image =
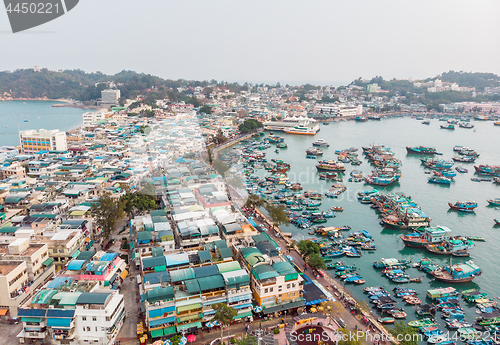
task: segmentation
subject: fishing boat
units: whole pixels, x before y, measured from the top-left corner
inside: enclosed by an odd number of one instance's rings
[[[483,175],[500,176],[500,166],[482,165],[478,165],[480,166],[474,166],[476,173]]]
[[[325,180],[329,180],[334,179],[338,176],[337,173],[329,172],[325,172],[327,173],[319,173],[319,178]]]
[[[278,148],[283,148],[281,149],[286,148],[288,147],[286,143],[281,142],[276,145]]]
[[[384,318],[380,318],[377,320],[381,323],[386,324],[391,324],[395,322],[395,318],[391,317],[382,317]]]
[[[422,124],[429,125],[431,122],[429,120],[425,120],[421,122]]]
[[[411,321],[407,324],[412,327],[417,328],[428,326],[435,326],[436,324],[435,320],[434,320],[430,318],[425,318],[423,319]]]
[[[435,175],[428,178],[428,180],[429,184],[430,183],[447,185],[451,185],[451,183],[452,179],[447,177]]]
[[[451,231],[448,227],[439,226],[437,227],[429,227],[425,228],[423,233],[413,233],[399,237],[403,240],[405,246],[409,247],[413,247],[422,248],[429,244],[440,243],[446,238]]]
[[[456,210],[464,212],[474,212],[474,209],[478,207],[478,206],[477,202],[473,201],[458,201],[454,204],[448,202],[450,209]]]
[[[295,190],[294,191],[298,190],[302,190],[303,188],[300,183],[295,183],[291,185],[292,186],[288,188],[291,190]]]
[[[323,139],[319,139],[315,141],[311,144],[314,146],[324,147],[328,147],[330,146],[328,141],[327,141]]]
[[[312,147],[314,148],[309,148],[306,150],[306,154],[308,155],[312,155],[317,156],[323,155],[323,151],[319,149]]]
[[[474,156],[470,156],[460,155],[459,156],[455,156],[451,159],[453,159],[453,161],[465,163],[471,163],[475,162],[476,158]]]
[[[477,276],[481,275],[481,269],[471,261],[456,264],[452,265],[451,262],[451,257],[449,266],[441,267],[429,273],[436,279],[442,281],[449,283],[462,283],[471,281]]]
[[[361,116],[357,116],[355,119],[356,122],[367,122],[368,120],[368,118]]]
[[[343,207],[333,206],[330,208],[332,211],[342,212],[343,211]]]
[[[494,219],[494,220],[496,224],[496,225],[500,225],[500,220],[496,219]]]
[[[461,167],[456,166],[458,167],[455,168],[457,172],[462,173],[468,173],[468,169]]]
[[[460,128],[465,128],[469,129],[474,128],[474,125],[473,125],[469,123],[460,122],[459,125]]]
[[[454,124],[448,124],[446,125],[440,125],[440,128],[443,129],[454,130],[455,128]]]
[[[320,164],[316,165],[316,170],[323,172],[323,171],[332,172],[343,172],[346,170],[344,166],[344,163],[338,162],[331,160],[323,160],[318,162]]]
[[[416,147],[406,147],[407,153],[414,154],[421,154],[432,155],[437,154],[437,152],[435,148],[423,146],[420,146]]]
[[[500,198],[495,198],[497,199],[493,199],[487,200],[487,201],[490,206],[500,206]]]
[[[465,328],[461,328],[457,329],[460,339],[477,339],[481,336],[481,332],[478,331],[471,327],[467,327]]]

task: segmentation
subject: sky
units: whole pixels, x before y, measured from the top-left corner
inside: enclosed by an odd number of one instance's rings
[[[11,70],[41,66],[52,70],[67,69],[80,69],[90,72],[99,71],[112,75],[124,69],[151,74],[170,79],[209,80],[265,83],[342,85],[360,77],[367,78],[382,76],[386,79],[425,78],[435,76],[447,71],[488,72],[500,74],[500,0],[263,0],[80,0],[79,4],[71,11],[53,21],[26,31],[12,34],[5,9],[0,7],[0,70]]]

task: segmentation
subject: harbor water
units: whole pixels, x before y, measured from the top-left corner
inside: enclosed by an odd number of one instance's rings
[[[405,117],[366,122],[334,122],[327,125],[321,124],[321,130],[314,136],[288,135],[279,131],[273,134],[284,137],[287,148],[276,153],[276,144],[265,150],[267,161],[276,158],[290,164],[291,168],[287,173],[291,183],[300,182],[304,190],[315,190],[323,194],[323,198],[319,211],[327,211],[333,206],[343,206],[343,212],[336,212],[336,217],[328,219],[324,226],[338,226],[349,225],[353,231],[367,230],[372,236],[377,247],[376,251],[364,251],[361,258],[340,257],[336,259],[350,265],[355,264],[366,283],[362,285],[346,284],[346,288],[356,299],[369,301],[362,288],[369,286],[385,286],[388,291],[397,286],[401,286],[418,289],[423,303],[431,303],[425,296],[426,290],[439,287],[453,286],[459,291],[474,288],[480,289],[496,300],[500,293],[497,289],[500,284],[500,270],[497,266],[500,250],[500,228],[495,226],[493,219],[500,218],[500,207],[489,207],[486,200],[500,197],[500,186],[491,182],[473,182],[474,166],[481,164],[500,165],[500,128],[491,122],[473,121],[474,129],[457,128],[453,130],[440,129],[441,122],[434,118],[428,126],[413,118]],[[416,268],[408,268],[409,277],[423,277],[422,283],[395,284],[390,281],[379,270],[372,267],[374,261],[386,258],[409,259],[414,263],[423,258],[430,258],[439,265],[448,265],[450,257],[431,254],[424,249],[405,247],[400,236],[411,231],[388,229],[383,227],[375,210],[357,201],[357,192],[374,189],[384,192],[397,192],[410,196],[431,219],[431,226],[446,226],[452,230],[451,235],[482,236],[486,242],[479,242],[470,250],[471,258],[453,257],[453,263],[471,260],[481,267],[483,273],[472,282],[461,284],[449,284],[436,281]],[[450,160],[455,154],[452,148],[456,145],[467,146],[476,150],[481,156],[473,163],[455,163],[454,167],[459,166],[467,168],[469,173],[458,173],[450,187],[428,183],[426,171],[420,160],[424,156],[407,154],[406,146],[434,146],[442,155],[434,158]],[[335,182],[320,180],[315,167],[317,160],[306,158],[305,149],[312,147],[313,142],[320,138],[329,141],[331,147],[319,147],[324,153],[320,160],[337,160],[335,151],[353,147],[358,148],[358,157],[363,163],[355,167],[347,163],[343,182],[348,189],[337,198],[326,198],[324,193]],[[386,187],[374,187],[361,182],[348,182],[349,174],[352,170],[362,171],[365,176],[375,168],[362,156],[362,148],[373,144],[382,144],[392,149],[396,157],[402,161],[402,176],[399,183]],[[480,206],[472,213],[464,213],[450,210],[447,202],[459,201],[476,200]],[[283,231],[291,233],[296,241],[320,236],[308,235],[308,230],[289,225],[280,227]],[[474,306],[462,301],[467,320],[473,324],[476,316]],[[404,307],[408,315],[405,322],[417,319],[417,314],[399,298],[397,307]],[[270,175],[263,168],[254,172],[261,177]],[[380,317],[376,309],[372,308],[374,317]],[[446,332],[441,320],[441,329]]]
[[[82,124],[82,114],[88,110],[78,108],[66,107],[51,107],[55,104],[63,104],[62,102],[46,101],[0,101],[0,146],[15,146],[19,145],[19,130],[44,129],[58,129],[65,132]]]

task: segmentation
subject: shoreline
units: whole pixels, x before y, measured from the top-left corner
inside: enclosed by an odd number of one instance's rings
[[[97,110],[102,108],[103,107],[92,105],[86,105],[78,103],[75,101],[63,98],[59,99],[37,98],[0,98],[0,102],[15,101],[33,101],[56,102],[60,102],[63,104],[54,104],[53,107],[68,107],[86,109]]]

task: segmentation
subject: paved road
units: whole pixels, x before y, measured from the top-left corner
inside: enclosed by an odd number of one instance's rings
[[[20,322],[19,324],[15,325],[11,325],[7,323],[2,321],[0,324],[0,335],[1,339],[0,343],[5,344],[18,344],[19,342],[17,336],[20,333],[22,329],[22,323]]]

